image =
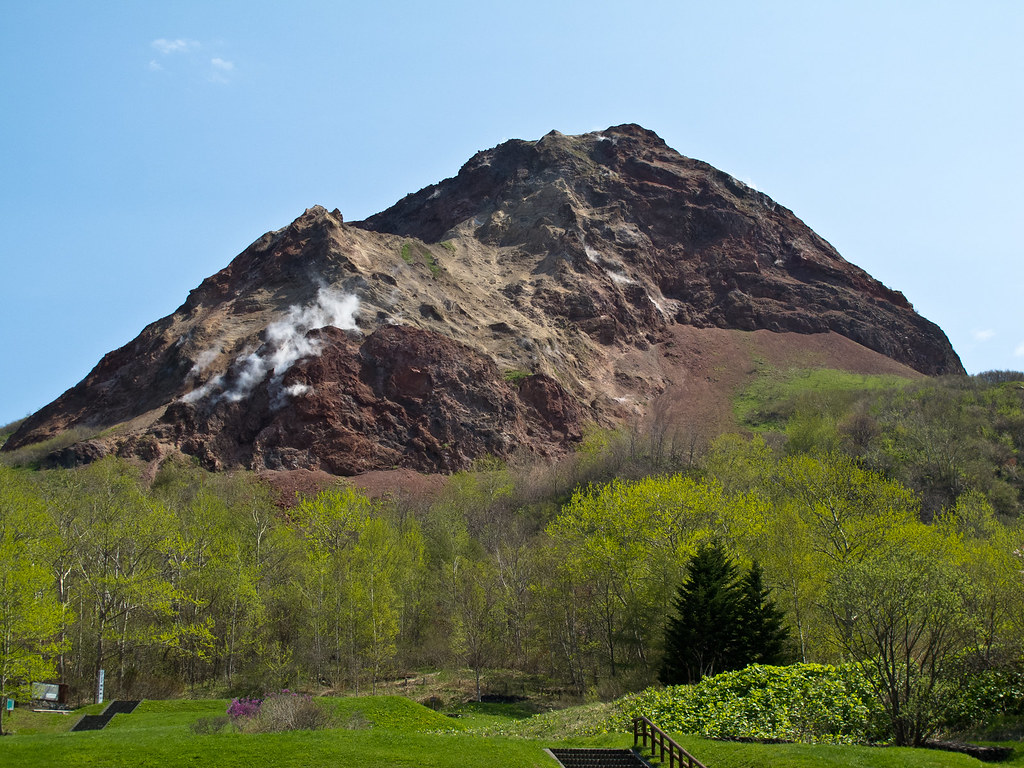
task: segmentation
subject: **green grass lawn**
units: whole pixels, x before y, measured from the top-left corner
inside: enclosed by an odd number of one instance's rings
[[[16,734],[0,739],[0,766],[7,768],[93,766],[97,768],[199,766],[205,768],[272,765],[311,768],[364,765],[384,768],[405,766],[448,767],[483,766],[555,768],[556,764],[543,749],[556,746],[631,747],[631,735],[614,733],[585,737],[559,738],[559,727],[573,720],[571,712],[533,718],[525,705],[465,704],[454,710],[461,717],[451,718],[398,696],[323,699],[323,705],[333,710],[340,726],[329,730],[255,734],[226,731],[198,736],[189,726],[201,718],[224,715],[228,700],[145,701],[133,714],[116,716],[103,732],[71,733],[67,731],[85,710],[66,716],[17,711],[6,723]],[[676,739],[710,768],[799,768],[803,766],[891,768],[978,768],[982,763],[962,755],[924,750],[834,746],[745,744],[710,741],[679,734]],[[602,716],[600,707],[590,706],[575,716],[576,720]],[[1024,749],[1017,743],[1017,753],[1007,766],[1024,767]],[[488,735],[517,732],[525,735]]]
[[[460,728],[483,732],[493,728],[499,729],[509,724],[515,724],[532,718],[536,713],[536,708],[526,702],[520,703],[504,704],[484,702],[468,702],[452,709],[451,714]]]
[[[965,755],[920,749],[826,745],[788,744],[767,745],[712,741],[679,735],[675,740],[710,768],[875,768],[979,768],[987,764]],[[1016,754],[1013,759],[1002,766],[1024,766],[1024,755]]]

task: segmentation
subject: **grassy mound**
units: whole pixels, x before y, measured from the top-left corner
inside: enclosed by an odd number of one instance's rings
[[[168,767],[200,764],[206,768],[237,768],[238,764],[334,768],[339,765],[416,766],[446,768],[476,765],[497,765],[526,768],[550,763],[543,750],[546,744],[526,740],[490,739],[463,733],[463,724],[400,696],[319,698],[316,702],[336,715],[337,727],[325,730],[270,733],[240,733],[228,727],[217,732],[197,733],[193,726],[200,720],[224,715],[231,700],[196,700],[144,701],[132,714],[115,716],[104,730],[84,733],[50,732],[28,733],[30,722],[53,723],[67,731],[85,710],[80,710],[71,716],[43,715],[19,710],[11,722],[16,735],[0,740],[0,764],[5,768],[33,768],[53,765],[57,755],[61,766],[101,766],[105,768]]]

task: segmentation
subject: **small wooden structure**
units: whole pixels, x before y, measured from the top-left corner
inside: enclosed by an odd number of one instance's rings
[[[650,739],[650,748],[652,760],[656,757],[660,751],[660,762],[664,764],[667,752],[669,768],[677,766],[689,768],[707,768],[689,753],[650,720],[644,716],[633,718],[634,749],[642,742],[643,748],[648,748],[648,739]]]

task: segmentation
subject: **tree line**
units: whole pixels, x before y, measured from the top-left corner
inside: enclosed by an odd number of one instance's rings
[[[678,598],[697,554],[715,545],[745,574],[757,573],[755,588],[778,609],[788,633],[787,659],[820,662],[859,660],[875,667],[879,695],[908,733],[933,716],[936,698],[957,671],[1003,668],[1020,662],[1024,630],[1023,532],[1019,521],[1001,518],[983,493],[968,489],[923,522],[921,495],[841,451],[786,455],[761,438],[720,437],[695,466],[680,472],[578,484],[580,469],[559,480],[559,470],[484,463],[475,471],[454,475],[439,498],[372,500],[341,484],[282,512],[259,482],[247,474],[212,475],[183,460],[167,461],[150,481],[128,462],[110,458],[76,470],[29,471],[0,466],[0,688],[19,696],[32,678],[69,682],[79,702],[93,697],[100,668],[106,671],[107,697],[165,697],[190,692],[260,693],[277,687],[372,691],[383,681],[420,669],[470,668],[480,685],[488,670],[514,670],[582,697],[607,697],[655,683],[666,662],[666,626],[680,618]],[[605,454],[585,452],[576,460],[600,465]]]

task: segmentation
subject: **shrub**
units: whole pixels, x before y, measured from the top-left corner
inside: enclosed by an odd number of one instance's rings
[[[25,421],[25,417],[0,427],[0,446],[2,446],[6,441],[21,425]],[[454,245],[451,249],[454,250]]]
[[[400,252],[401,257],[407,264],[412,265],[416,263],[416,254],[418,253],[421,258],[433,277],[437,277],[442,269],[431,251],[426,247],[422,245],[418,245],[414,246],[413,242],[407,241],[402,244]]]
[[[1024,722],[1024,669],[988,669],[968,676],[958,694],[950,702],[944,714],[944,729],[954,732],[983,732],[998,722],[1004,727],[1020,729]]]
[[[432,276],[436,278],[441,271],[440,266],[433,255],[429,250],[425,250],[423,254],[423,258]]]
[[[227,714],[233,722],[242,719],[251,719],[259,714],[263,699],[254,698],[239,698],[233,699],[227,710]]]
[[[295,693],[288,690],[283,690],[278,693],[268,695],[263,699],[235,699],[229,707],[228,712],[237,728],[243,732],[260,733],[279,732],[299,730],[318,730],[334,726],[334,718],[320,706],[310,695]]]
[[[874,743],[882,739],[882,712],[874,697],[869,681],[855,665],[833,666],[810,664],[796,664],[786,667],[756,665],[706,678],[698,684],[652,688],[624,700],[623,713],[627,722],[634,716],[646,716],[662,729],[696,734],[707,738],[797,741],[813,743]]]
[[[8,466],[38,468],[50,454],[58,452],[75,444],[97,436],[101,430],[95,428],[75,426],[45,440],[27,445],[4,454],[1,461]]]

